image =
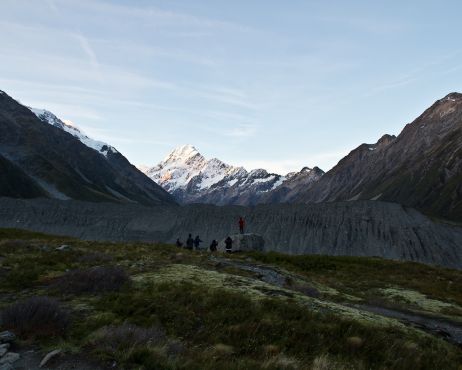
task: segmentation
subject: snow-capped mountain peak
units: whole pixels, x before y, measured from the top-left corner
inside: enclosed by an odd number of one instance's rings
[[[164,162],[171,162],[175,161],[176,162],[181,161],[186,163],[189,160],[200,154],[196,148],[192,145],[188,144],[179,147],[173,150],[164,160]]]
[[[141,168],[148,176],[176,197],[179,202],[187,203],[198,202],[220,204],[255,204],[272,191],[287,185],[288,176],[282,176],[278,174],[270,173],[263,169],[255,169],[249,172],[242,167],[232,166],[227,164],[216,158],[207,160],[193,145],[184,145],[175,149],[159,164],[149,169]],[[317,180],[322,174],[315,175],[303,171],[295,174],[299,177],[306,177],[306,184]]]
[[[65,131],[72,135],[81,141],[82,143],[98,152],[99,153],[107,157],[109,152],[116,153],[117,151],[115,148],[106,143],[101,141],[95,140],[89,137],[79,128],[72,121],[59,119],[58,117],[49,111],[42,109],[28,107],[41,121],[49,124]]]

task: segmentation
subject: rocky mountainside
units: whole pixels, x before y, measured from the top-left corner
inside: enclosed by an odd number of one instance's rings
[[[316,181],[323,175],[323,171],[316,167],[313,169],[305,168],[296,173],[291,173],[285,176],[268,172],[263,169],[248,171],[242,167],[231,166],[215,158],[208,160],[198,152],[196,148],[191,145],[185,145],[174,150],[161,162],[157,166],[150,168],[143,168],[146,174],[174,196],[176,200],[182,203],[206,203],[220,205],[234,204],[239,205],[251,205],[263,202],[283,202],[291,200],[296,193],[293,188],[301,186],[306,186]]]
[[[40,187],[34,179],[29,176],[19,167],[1,155],[0,156],[0,194],[3,196],[17,198],[27,198],[46,197],[47,195],[46,191]]]
[[[363,144],[354,150],[308,189],[301,192],[295,197],[295,201],[308,202],[326,202],[365,199],[390,201],[414,207],[428,214],[462,222],[462,94],[452,93],[442,99],[438,100],[419,117],[405,127],[398,137],[385,135],[375,145]]]
[[[201,205],[143,207],[138,205],[123,205],[70,201],[62,208],[62,202],[55,200],[31,200],[0,198],[0,228],[19,228],[55,234],[67,235],[92,240],[131,241],[152,241],[174,243],[177,238],[185,239],[189,233],[197,235],[204,241],[203,246],[208,247],[213,239],[219,240],[238,232],[238,219],[241,214],[246,220],[246,232],[258,234],[264,238],[265,250],[294,254],[308,254],[366,256],[377,256],[389,259],[408,260],[462,269],[462,228],[435,222],[413,209],[396,204],[377,201],[361,201],[314,204],[308,207],[303,204],[286,204],[258,205],[254,207]]]
[[[50,115],[39,114],[40,119],[28,108],[20,104],[0,90],[0,165],[2,176],[0,183],[0,196],[12,196],[26,198],[41,196],[65,200],[74,199],[92,201],[109,201],[125,203],[137,203],[151,205],[166,203],[171,204],[176,203],[169,194],[129,163],[119,152],[103,143],[93,142],[82,133]]]

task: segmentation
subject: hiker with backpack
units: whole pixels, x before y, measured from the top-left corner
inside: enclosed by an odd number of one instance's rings
[[[233,241],[230,237],[229,235],[225,240],[225,248],[227,253],[232,253],[232,247]]]
[[[200,244],[202,241],[199,236],[198,234],[194,240],[194,244],[195,250],[199,250],[200,248]]]
[[[193,250],[194,244],[194,239],[193,239],[191,234],[190,233],[186,242],[186,249],[191,250]]]
[[[210,248],[210,250],[212,253],[217,251],[218,243],[215,239],[214,239],[211,244],[209,248]]]

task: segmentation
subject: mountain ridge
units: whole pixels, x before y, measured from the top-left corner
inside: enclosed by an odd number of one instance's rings
[[[288,192],[281,191],[296,177],[298,182],[302,180],[307,184],[317,180],[324,172],[316,167],[312,169],[305,167],[299,172],[293,172],[284,176],[269,172],[263,169],[256,169],[248,171],[243,167],[229,165],[216,158],[206,159],[191,143],[177,147],[166,156],[160,163],[153,167],[145,169],[145,173],[152,179],[175,197],[181,203],[209,203],[221,205],[231,204],[244,205],[251,205],[268,201],[264,199],[271,199],[278,202],[286,200]]]
[[[398,136],[384,136],[375,144],[362,144],[352,151],[345,157],[318,182],[301,192],[294,200],[306,203],[313,203],[363,199],[390,201],[416,208],[430,215],[462,221],[462,93],[450,93],[433,104],[412,122],[406,125]]]
[[[98,202],[107,201],[126,203],[133,202],[148,205],[163,203],[175,204],[171,196],[132,165],[117,150],[107,150],[103,153],[83,143],[74,133],[70,133],[55,125],[38,118],[32,111],[15,100],[2,91],[0,95],[0,155],[2,159],[2,169],[8,170],[10,175],[4,178],[0,190],[0,196],[16,195],[10,191],[23,179],[26,187],[15,196],[23,197],[40,196],[64,200],[73,199]]]

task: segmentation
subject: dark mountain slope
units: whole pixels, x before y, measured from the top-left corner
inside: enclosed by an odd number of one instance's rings
[[[4,196],[16,198],[28,198],[43,197],[48,194],[31,178],[27,175],[17,166],[0,155],[0,193]]]
[[[31,197],[44,194],[51,198],[64,199],[74,199],[92,201],[134,202],[149,205],[174,202],[170,195],[133,166],[119,153],[112,153],[108,158],[83,144],[73,136],[38,119],[28,108],[23,106],[4,93],[0,91],[0,154],[38,184],[42,190],[37,194],[22,194],[21,197]],[[13,179],[4,181],[14,183]]]
[[[407,125],[398,137],[386,135],[373,145],[363,144],[354,150],[308,189],[298,195],[296,201],[317,202],[366,199],[390,201],[414,207],[428,214],[453,220],[462,221],[462,94],[452,93],[436,102],[412,123]]]

